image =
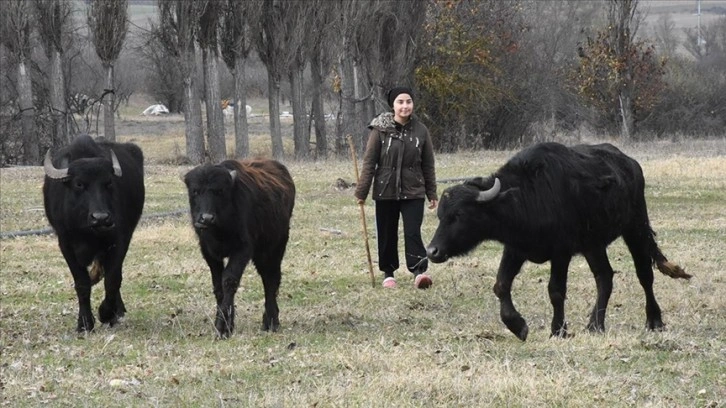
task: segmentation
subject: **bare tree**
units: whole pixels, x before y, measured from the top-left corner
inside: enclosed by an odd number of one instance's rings
[[[359,46],[368,57],[362,60],[368,75],[368,85],[379,102],[378,106],[371,106],[374,112],[381,108],[388,109],[384,93],[393,86],[402,85],[413,86],[414,82],[415,54],[426,13],[421,11],[422,5],[417,2],[401,1],[399,2],[381,2],[379,7],[374,8],[374,18],[365,20],[366,26],[360,31]]]
[[[217,163],[227,158],[223,118],[221,106],[219,70],[218,62],[219,58],[218,48],[219,44],[218,39],[220,8],[221,4],[216,1],[209,1],[199,20],[200,27],[198,39],[202,53],[203,69],[205,88],[205,100],[207,123],[207,133],[210,161]]]
[[[700,31],[696,28],[683,28],[686,37],[683,43],[684,48],[698,61],[703,61],[724,51],[721,47],[723,46],[726,29],[726,17],[722,17],[710,23],[701,27]]]
[[[668,57],[674,55],[679,40],[675,32],[675,23],[670,13],[668,13],[659,17],[655,26],[654,31],[656,42],[660,49],[660,53]]]
[[[249,139],[246,109],[247,100],[245,83],[246,61],[252,45],[251,41],[253,34],[252,21],[256,21],[262,3],[258,1],[236,0],[226,0],[221,19],[221,50],[223,59],[234,77],[234,117],[235,139],[235,157],[242,158],[249,156]]]
[[[63,70],[63,55],[64,51],[63,40],[64,31],[69,21],[71,10],[69,2],[61,0],[35,0],[38,28],[45,52],[50,62],[50,98],[51,114],[53,122],[53,145],[57,148],[70,142],[68,131],[69,114],[66,99],[65,80]]]
[[[35,123],[36,114],[33,99],[32,81],[30,76],[31,52],[31,16],[30,2],[26,0],[10,0],[4,3],[0,24],[0,38],[17,62],[17,78],[18,100],[21,115],[22,139],[23,148],[21,162],[25,164],[40,164],[40,152]]]
[[[304,83],[304,72],[307,65],[308,48],[310,48],[312,33],[315,29],[313,17],[315,10],[326,5],[311,1],[302,2],[287,2],[283,25],[284,29],[282,34],[285,39],[288,58],[287,70],[291,89],[291,100],[293,119],[293,137],[295,158],[302,159],[309,157],[310,149],[308,118],[305,100]]]
[[[396,85],[414,85],[415,55],[418,37],[421,32],[426,13],[421,8],[425,5],[419,2],[405,2],[374,0],[343,0],[341,16],[343,34],[343,52],[340,63],[340,67],[343,126],[342,133],[353,135],[358,151],[362,151],[365,141],[365,125],[378,112],[389,109],[386,102],[385,91]]]
[[[528,0],[524,8],[526,21],[523,26],[528,27],[521,39],[520,45],[526,52],[506,66],[506,70],[512,77],[512,82],[520,85],[518,105],[522,107],[522,113],[509,107],[508,112],[515,112],[526,125],[538,124],[535,137],[540,140],[553,138],[558,129],[565,127],[572,127],[580,114],[580,106],[572,99],[576,96],[566,88],[565,67],[576,62],[576,52],[581,32],[591,25],[595,16],[600,15],[601,6],[595,3],[572,0],[554,0],[548,1]],[[524,142],[525,132],[519,132],[521,138],[512,142]],[[507,26],[516,26],[512,22]]]
[[[194,164],[201,164],[204,159],[204,139],[200,98],[196,82],[197,69],[196,64],[196,39],[199,29],[199,19],[207,5],[207,1],[189,0],[159,0],[158,4],[159,12],[159,26],[156,32],[160,42],[177,61],[181,69],[184,87],[184,105],[186,154],[188,159]]]
[[[335,143],[336,151],[340,155],[344,155],[347,149],[345,140],[348,135],[353,136],[357,150],[361,152],[365,143],[364,138],[367,133],[365,128],[369,119],[357,114],[357,106],[371,97],[371,90],[359,90],[360,79],[362,72],[361,65],[364,53],[359,47],[360,42],[358,39],[361,33],[365,34],[363,27],[364,23],[373,17],[373,11],[381,1],[377,0],[341,0],[340,26],[342,41],[342,51],[338,63],[338,84],[337,89],[339,97],[340,113],[337,122],[337,127]]]
[[[608,35],[614,54],[619,60],[624,61],[624,65],[621,70],[616,71],[619,77],[614,82],[619,85],[618,94],[622,122],[621,131],[621,138],[626,142],[632,139],[634,133],[633,90],[634,85],[632,67],[629,63],[632,58],[628,58],[630,52],[633,48],[634,39],[640,23],[640,18],[637,12],[638,0],[609,0],[608,21]]]
[[[87,20],[93,43],[97,54],[102,63],[105,73],[105,87],[102,99],[104,110],[104,135],[107,140],[115,141],[115,132],[113,108],[115,96],[114,92],[114,64],[122,50],[128,28],[127,10],[128,6],[128,0],[90,0],[90,6],[88,10]]]
[[[313,28],[311,32],[309,54],[311,77],[311,87],[312,91],[311,100],[311,116],[314,121],[315,129],[316,155],[318,159],[327,157],[328,149],[325,110],[324,106],[323,89],[325,88],[324,81],[331,69],[335,58],[339,55],[341,46],[340,28],[338,24],[341,11],[341,2],[331,2],[324,0],[319,0],[319,4],[314,7]]]
[[[300,24],[296,22],[299,16],[300,5],[293,1],[275,0],[264,0],[259,20],[262,27],[255,39],[255,45],[261,60],[267,68],[268,76],[268,95],[271,141],[273,158],[280,159],[284,154],[281,131],[280,118],[280,87],[282,75],[289,71],[290,63],[295,56],[299,49],[299,45],[302,35],[287,25],[299,28]]]

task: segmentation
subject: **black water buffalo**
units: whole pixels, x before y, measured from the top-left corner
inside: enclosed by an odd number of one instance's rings
[[[277,161],[267,160],[234,161],[228,160],[218,165],[203,165],[192,170],[183,178],[188,190],[192,222],[199,241],[202,254],[211,271],[214,294],[216,298],[217,308],[215,327],[220,337],[227,338],[234,330],[234,298],[245,268],[251,259],[262,279],[265,293],[265,310],[263,314],[262,330],[276,331],[279,326],[277,295],[281,280],[281,264],[289,237],[289,228],[295,200],[295,185],[286,167]]]
[[[72,274],[79,304],[77,327],[78,332],[94,330],[94,318],[91,308],[91,287],[104,277],[105,297],[98,309],[100,322],[113,325],[127,312],[120,293],[122,278],[122,267],[133,233],[141,215],[145,196],[143,176],[143,153],[136,145],[94,141],[91,137],[84,135],[78,137],[68,146],[59,151],[52,159],[49,149],[44,160],[45,178],[43,188],[44,204],[46,215],[58,238],[60,249]]]
[[[595,278],[598,295],[587,326],[590,331],[603,331],[606,310],[613,284],[613,271],[607,256],[607,246],[621,235],[633,257],[638,278],[645,292],[647,329],[662,329],[661,311],[653,293],[653,263],[663,273],[674,278],[691,278],[679,266],[668,261],[656,244],[648,217],[644,195],[644,177],[639,164],[610,144],[576,146],[571,148],[555,143],[544,143],[522,150],[488,178],[476,178],[444,191],[438,210],[439,225],[426,252],[432,262],[442,262],[451,257],[465,254],[485,240],[497,240],[505,245],[493,291],[500,300],[501,320],[519,339],[525,340],[528,333],[527,324],[511,302],[511,284],[526,260],[537,263],[551,262],[551,273],[548,288],[549,295],[554,311],[551,327],[552,336],[567,337],[564,308],[568,267],[573,254],[583,254]]]

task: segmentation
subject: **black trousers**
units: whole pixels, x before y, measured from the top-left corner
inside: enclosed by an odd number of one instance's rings
[[[403,219],[404,240],[406,264],[408,270],[415,274],[426,272],[428,265],[426,252],[421,235],[421,227],[423,220],[425,199],[413,199],[411,200],[376,200],[375,205],[379,269],[389,276],[393,276],[393,272],[399,268],[398,243],[398,234],[399,218]]]

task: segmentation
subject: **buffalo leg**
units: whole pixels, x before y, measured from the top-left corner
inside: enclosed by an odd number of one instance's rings
[[[266,271],[261,273],[265,294],[265,310],[262,319],[262,330],[276,332],[279,327],[279,310],[277,302],[277,297],[278,291],[281,281],[281,271],[279,266],[270,268]]]
[[[606,329],[604,325],[608,303],[612,292],[613,284],[613,277],[614,273],[607,256],[606,248],[598,248],[584,254],[590,268],[595,278],[597,289],[597,298],[591,314],[587,327],[590,332],[602,332]]]
[[[511,297],[511,289],[513,280],[519,272],[525,260],[523,257],[515,254],[505,246],[498,271],[496,281],[493,288],[494,293],[500,299],[500,317],[509,330],[517,336],[522,341],[526,340],[528,333],[528,328],[526,322],[514,306]]]
[[[213,292],[215,296],[216,303],[218,307],[221,305],[224,296],[222,286],[222,275],[224,268],[224,264],[221,259],[217,259],[213,257],[209,254],[202,248],[202,253],[204,258],[210,269],[212,281],[213,288]]]
[[[215,329],[221,338],[225,338],[229,336],[233,329],[234,311],[232,302],[232,309],[223,307],[224,296],[223,281],[224,265],[223,260],[214,257],[206,251],[202,245],[202,254],[210,269],[213,287],[213,292],[215,296],[216,304]]]
[[[553,316],[551,324],[551,335],[554,337],[559,337],[563,338],[568,337],[567,326],[565,319],[565,310],[564,306],[566,298],[568,269],[571,258],[569,255],[562,257],[554,257],[551,261],[551,269],[550,280],[548,286],[548,292],[553,309]]]
[[[653,290],[653,284],[654,278],[651,261],[651,257],[648,248],[647,235],[630,232],[622,236],[632,255],[639,281],[645,292],[646,304],[646,327],[650,330],[662,330],[664,327],[662,320],[661,310],[656,300]]]
[[[119,250],[109,254],[104,254],[100,260],[103,266],[105,273],[104,281],[105,297],[99,307],[99,320],[103,323],[108,323],[111,327],[118,323],[119,318],[125,314],[125,308],[120,294],[120,290],[122,282],[122,264],[128,248],[128,242],[124,245],[116,245]]]
[[[91,290],[92,284],[87,269],[78,262],[74,252],[70,245],[66,243],[60,242],[60,248],[72,275],[74,282],[74,287],[77,295],[79,307],[76,332],[89,332],[93,330],[95,325],[95,319],[92,312],[91,305]]]
[[[229,257],[227,265],[221,275],[222,301],[218,306],[215,326],[221,338],[227,338],[233,333],[235,322],[235,310],[234,299],[237,291],[244,271],[250,259],[248,250],[233,254]]]
[[[258,270],[262,280],[265,294],[265,309],[262,319],[262,330],[276,332],[279,327],[279,310],[277,302],[277,297],[279,288],[281,281],[281,264],[285,249],[285,244],[282,244],[278,249],[269,253],[262,259],[256,259],[255,264]]]

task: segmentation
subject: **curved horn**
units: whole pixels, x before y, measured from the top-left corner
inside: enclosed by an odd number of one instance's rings
[[[230,170],[229,173],[233,181],[237,179],[238,177],[237,170]]]
[[[493,187],[485,191],[481,191],[477,198],[477,202],[484,202],[489,201],[495,198],[498,194],[500,190],[501,186],[499,179],[495,178]]]
[[[122,176],[122,170],[119,162],[113,150],[110,150],[111,157],[114,174],[115,176],[120,177]]]
[[[58,179],[62,180],[68,177],[68,168],[59,169],[55,168],[52,162],[50,148],[45,155],[44,163],[44,167],[45,173],[49,178],[54,179]]]

